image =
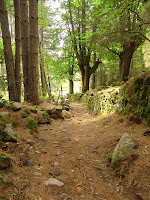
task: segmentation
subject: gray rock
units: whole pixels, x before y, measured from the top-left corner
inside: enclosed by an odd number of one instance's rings
[[[17,111],[21,109],[22,108],[22,104],[17,102],[13,102],[15,103],[11,103],[10,107],[13,111]]]
[[[47,179],[44,181],[44,185],[47,186],[52,186],[52,185],[61,187],[62,186],[65,184],[63,183],[57,179],[53,178],[48,178],[50,179]]]
[[[135,146],[135,144],[132,139],[129,135],[128,133],[124,133],[124,134],[117,145],[112,155],[111,164],[112,167],[114,167],[120,163],[120,161],[124,160],[127,156],[127,154],[129,151],[130,150],[134,148]]]
[[[16,134],[12,129],[11,127],[7,127],[3,130],[2,137],[3,137],[3,141],[8,142],[13,142],[17,143],[17,138]]]
[[[50,118],[49,114],[45,111],[39,111],[37,112],[38,116],[38,121],[41,125],[42,124],[50,123]]]

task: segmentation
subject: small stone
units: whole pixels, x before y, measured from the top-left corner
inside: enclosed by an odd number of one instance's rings
[[[52,185],[60,187],[64,185],[65,184],[60,181],[54,178],[50,178],[44,181],[44,183],[45,186],[52,186]]]
[[[64,192],[61,196],[61,199],[64,200],[71,200],[72,198],[66,194]]]
[[[58,156],[61,155],[61,152],[59,151],[58,150],[56,155]]]
[[[34,172],[34,175],[38,176],[42,176],[42,173],[36,172]]]
[[[65,138],[62,138],[62,142],[71,141],[71,138],[67,137],[63,137]]]
[[[58,176],[60,176],[60,171],[56,170],[52,170],[48,173],[53,177]]]
[[[54,164],[54,167],[57,167],[61,165],[57,162],[54,162],[53,166]]]

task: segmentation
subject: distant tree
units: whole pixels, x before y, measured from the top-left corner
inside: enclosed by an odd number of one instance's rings
[[[82,92],[86,92],[89,88],[89,81],[91,74],[95,72],[101,62],[99,58],[95,61],[91,68],[91,66],[90,62],[94,43],[94,40],[92,40],[92,37],[94,33],[94,29],[91,24],[91,20],[89,20],[90,16],[89,13],[92,8],[90,5],[89,1],[82,0],[77,2],[77,1],[66,0],[68,1],[65,3],[66,15],[64,15],[64,19],[66,20],[67,27],[70,33],[70,37],[72,41],[72,44],[76,57],[78,61],[78,65],[82,76]]]

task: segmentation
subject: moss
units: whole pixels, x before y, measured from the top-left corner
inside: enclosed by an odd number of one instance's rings
[[[71,100],[74,101],[80,101],[81,98],[81,94],[77,93],[71,95]]]
[[[23,111],[21,114],[21,115],[23,118],[27,118],[28,116],[28,114],[27,113]]]
[[[111,165],[111,169],[116,172],[119,173],[120,173],[121,167],[121,163],[122,162],[118,161],[114,163],[112,167]]]
[[[113,152],[110,152],[107,157],[107,159],[110,163],[112,159]]]
[[[11,158],[10,158],[6,155],[2,153],[0,153],[0,168],[3,168],[1,169],[10,167],[11,163]]]
[[[4,141],[0,141],[0,145],[2,148],[6,148],[7,146],[5,142]]]
[[[15,123],[14,119],[9,119],[10,123],[11,121],[11,126],[12,128],[16,127],[16,121]]]
[[[31,112],[36,113],[37,113],[37,111],[35,107],[32,107],[31,110]]]
[[[40,111],[45,111],[45,108],[41,108],[43,107],[39,108]]]
[[[128,103],[125,108],[126,111],[128,112],[132,111],[133,106],[132,105]]]
[[[30,112],[30,109],[24,109],[23,112],[27,113],[29,116]]]
[[[6,126],[5,122],[0,122],[0,125],[3,129],[7,127]]]
[[[2,121],[6,121],[6,116],[1,114],[0,113],[0,118]]]
[[[150,113],[147,114],[147,119],[150,124]]]
[[[28,117],[27,120],[27,124],[29,128],[30,129],[35,132],[37,133],[38,132],[37,125],[36,121],[31,117]]]
[[[50,115],[46,112],[48,111],[44,111],[42,114],[44,119],[46,119],[47,122],[51,121],[50,120]]]

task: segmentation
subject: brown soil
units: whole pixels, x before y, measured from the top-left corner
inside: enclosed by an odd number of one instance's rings
[[[28,129],[24,119],[21,118],[20,112],[11,113],[11,117],[17,121],[17,126],[15,130],[18,134],[18,144],[9,143],[8,148],[1,151],[12,157],[12,165],[10,169],[1,172],[8,182],[0,185],[0,200],[82,200],[137,200],[139,199],[150,200],[150,135],[143,136],[143,133],[148,130],[148,127],[134,123],[133,117],[127,116],[120,116],[115,113],[101,116],[94,116],[89,110],[79,103],[71,103],[71,111],[72,115],[71,119],[59,120],[51,120],[51,124],[39,125],[39,133],[33,133]],[[118,173],[111,170],[107,155],[112,152],[124,132],[128,132],[135,141],[137,145],[137,147],[129,160],[125,161],[122,170]],[[43,182],[50,177],[54,177],[64,183],[62,187],[54,186],[45,186]],[[48,105],[44,104],[41,107]]]

